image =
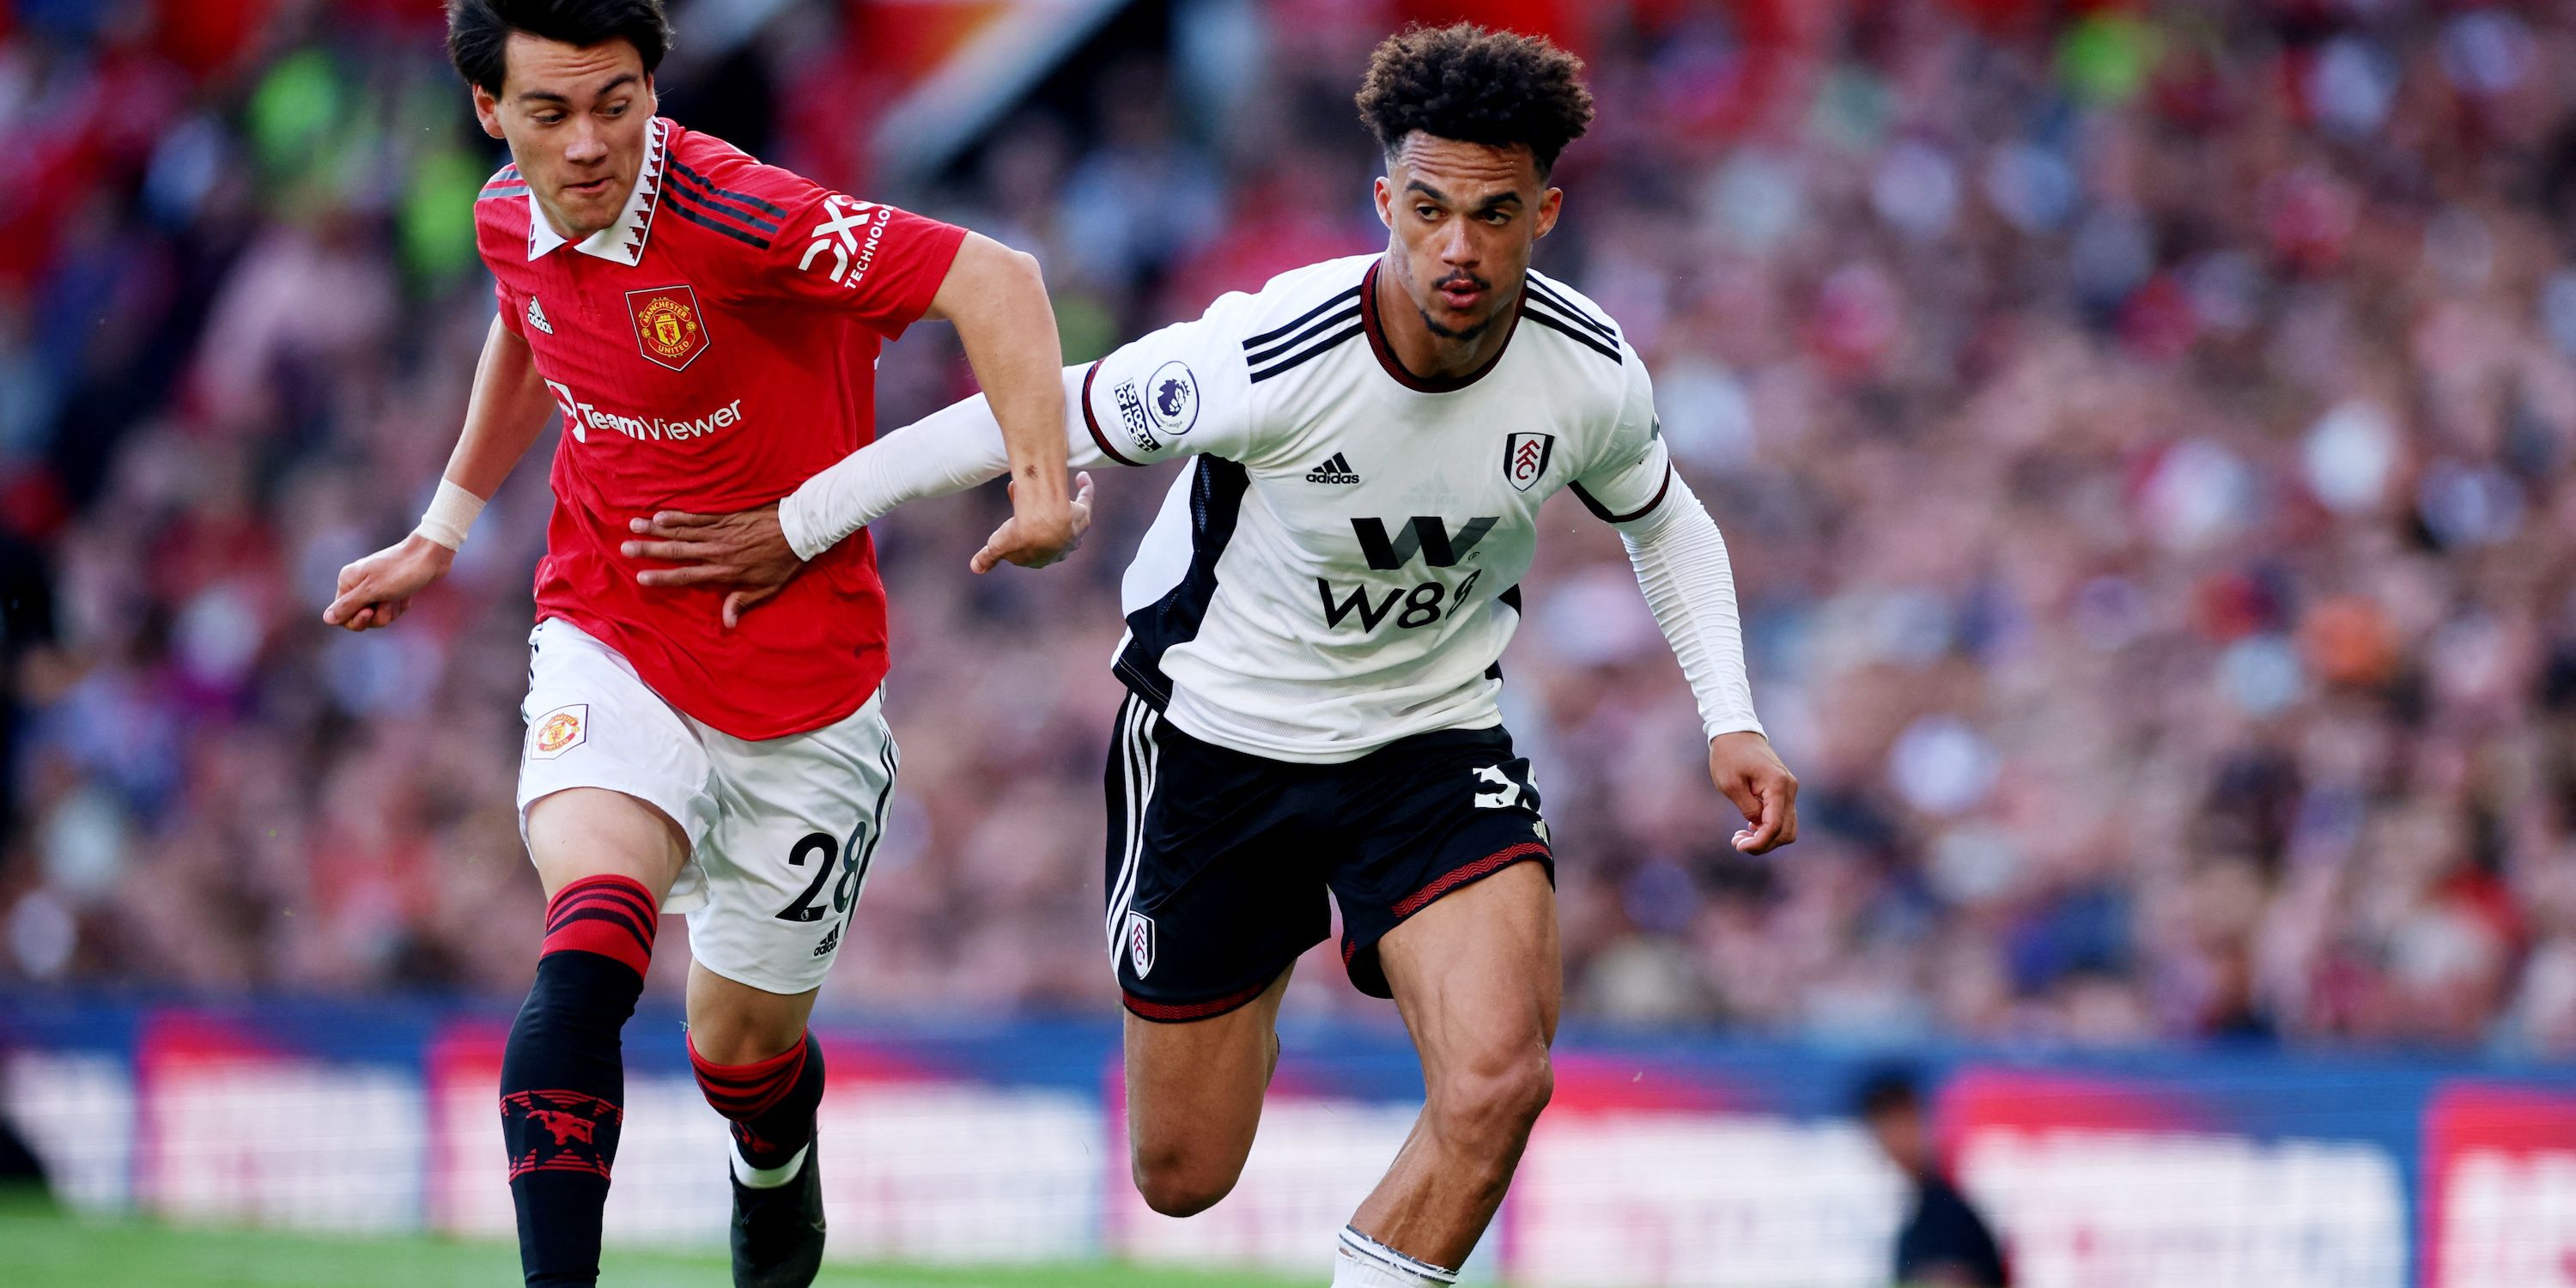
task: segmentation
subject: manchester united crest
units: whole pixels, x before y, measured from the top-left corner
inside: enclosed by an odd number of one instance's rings
[[[586,740],[587,704],[576,704],[557,708],[540,717],[533,725],[530,756],[535,759],[554,759]]]
[[[648,360],[675,371],[683,370],[707,349],[709,342],[693,288],[686,284],[631,292],[626,296],[633,319],[641,354]]]

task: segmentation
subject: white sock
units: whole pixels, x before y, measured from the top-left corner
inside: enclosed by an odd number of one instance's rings
[[[1457,1282],[1457,1273],[1414,1259],[1347,1226],[1341,1233],[1336,1255],[1333,1288],[1444,1288]]]
[[[806,1147],[802,1147],[783,1164],[772,1168],[758,1168],[748,1163],[741,1155],[738,1148],[729,1148],[728,1152],[734,1178],[747,1188],[756,1189],[775,1188],[787,1184],[800,1174],[811,1149],[811,1142]]]

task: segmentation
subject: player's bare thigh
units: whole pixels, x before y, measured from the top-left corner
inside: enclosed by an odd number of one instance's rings
[[[1426,1079],[1435,1079],[1486,1047],[1501,1045],[1543,1053],[1555,1035],[1561,1002],[1562,974],[1557,902],[1544,865],[1524,860],[1444,896],[1396,926],[1380,939],[1378,949],[1394,999],[1424,1059]]]
[[[618,875],[641,883],[659,903],[665,897],[689,856],[690,844],[680,826],[655,806],[621,792],[597,787],[573,787],[548,794],[528,804],[525,830],[532,858],[549,901],[568,883],[595,876]]]
[[[1147,1021],[1131,1013],[1125,1019],[1125,1070],[1132,1173],[1140,1194],[1154,1210],[1172,1216],[1191,1216],[1221,1200],[1238,1179],[1256,1134],[1264,1093],[1277,1062],[1276,1020],[1293,963],[1255,1001],[1209,1019],[1172,1023]]]
[[[605,788],[576,787],[555,792],[530,803],[526,831],[534,862],[549,899],[566,884],[592,876],[620,875],[641,883],[660,901],[689,857],[689,844],[679,826],[660,810],[636,798]],[[773,993],[721,977],[693,963],[687,991],[687,1010],[692,1042],[701,1055],[718,1064],[748,1064],[779,1054],[802,1038],[819,989],[793,995]]]
[[[1474,1245],[1496,1208],[1532,1125],[1553,1091],[1548,1051],[1557,1027],[1562,987],[1556,901],[1544,868],[1524,861],[1448,895],[1397,926],[1380,941],[1379,952],[1396,1001],[1421,1058],[1427,1091],[1425,1111],[1390,1171],[1356,1214],[1353,1225],[1375,1239],[1437,1264],[1455,1266]]]

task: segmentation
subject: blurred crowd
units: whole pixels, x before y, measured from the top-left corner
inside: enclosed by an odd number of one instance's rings
[[[1731,540],[1759,708],[1804,787],[1802,840],[1762,861],[1733,855],[1688,696],[1610,532],[1568,502],[1551,523],[1511,655],[1506,716],[1538,766],[1558,845],[1571,1014],[1616,1023],[2113,1045],[2194,1039],[2576,1051],[2576,81],[2576,12],[2555,1],[2215,0],[2054,5],[2016,0],[1515,3],[1588,57],[1601,119],[1558,168],[1567,214],[1539,261],[1598,300],[1650,361],[1666,435]],[[425,3],[216,5],[0,4],[0,632],[15,700],[0,883],[0,979],[194,990],[515,992],[532,968],[541,901],[511,814],[531,578],[547,503],[541,447],[481,521],[452,578],[393,630],[350,637],[317,624],[338,566],[410,527],[452,442],[492,296],[472,253],[469,204],[498,150],[474,130]],[[1376,159],[1348,104],[1373,41],[1426,6],[1393,0],[1179,0],[1119,22],[952,163],[917,175],[877,165],[845,116],[864,0],[766,5],[720,49],[681,47],[663,73],[666,112],[836,184],[963,222],[1042,256],[1074,359],[1309,260],[1383,245],[1367,194]],[[827,1000],[934,1014],[1113,1007],[1097,914],[1116,579],[1166,477],[1104,477],[1101,529],[1067,567],[970,578],[964,560],[1005,507],[996,494],[916,506],[879,527],[896,618],[890,708],[906,757],[895,820]],[[924,327],[886,358],[880,423],[898,425],[972,387],[945,329]],[[1362,1010],[1327,951],[1301,968],[1292,1012]],[[675,986],[681,936],[669,935],[655,986]]]

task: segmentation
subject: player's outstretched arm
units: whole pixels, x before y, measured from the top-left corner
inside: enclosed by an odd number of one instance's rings
[[[1740,809],[1749,826],[1733,834],[1733,845],[1744,854],[1760,854],[1795,841],[1797,781],[1773,750],[1754,712],[1745,665],[1730,562],[1721,532],[1703,505],[1666,461],[1659,443],[1644,462],[1663,477],[1653,500],[1640,512],[1603,515],[1618,526],[1638,581],[1692,688],[1709,738],[1709,768],[1713,783]]]
[[[1713,783],[1740,810],[1748,824],[1731,838],[1739,852],[1758,855],[1795,841],[1797,781],[1773,750],[1754,711],[1746,670],[1731,566],[1724,540],[1711,516],[1671,464],[1669,450],[1660,433],[1650,379],[1643,358],[1622,340],[1622,365],[1628,380],[1625,399],[1602,453],[1570,487],[1590,512],[1619,529],[1638,581],[1693,691],[1709,741],[1709,769]]]
[[[1252,297],[1229,295],[1215,302],[1201,318],[1168,326],[1120,347],[1096,363],[1063,369],[1056,374],[1061,460],[1077,465],[1146,465],[1191,454],[1250,450],[1261,431],[1244,361],[1242,309]],[[944,409],[838,462],[802,485],[778,507],[785,539],[798,555],[809,559],[907,501],[961,491],[999,476],[1017,458],[1005,444],[1007,408],[980,394]],[[1010,558],[1031,536],[1019,530],[1029,499],[1015,495],[1015,512],[969,563],[980,574]],[[1077,497],[1080,524],[1088,523],[1088,507]]]
[[[637,580],[646,586],[718,583],[734,586],[722,609],[727,627],[737,624],[741,612],[776,593],[804,564],[904,503],[959,492],[999,478],[1010,469],[1002,428],[986,395],[978,394],[886,435],[819,472],[777,504],[725,515],[664,512],[631,523],[639,539],[625,544],[627,556],[674,562],[682,567],[643,570]],[[1077,547],[1091,520],[1091,479],[1084,473],[1068,506],[1073,530],[1065,551]],[[1028,547],[1014,538],[1017,512],[972,560],[973,571],[986,572],[1004,560],[997,546]],[[1068,416],[1056,432],[1070,437],[1062,451],[1086,462],[1098,458],[1079,417]],[[1076,398],[1085,367],[1057,371],[1064,398]]]
[[[338,576],[335,598],[322,614],[324,622],[357,632],[392,624],[407,609],[410,598],[445,574],[471,523],[544,428],[556,405],[536,370],[527,341],[495,317],[479,362],[460,439],[444,471],[437,495],[415,531],[400,542],[345,566]]]
[[[627,555],[693,565],[638,574],[645,585],[729,582],[728,614],[763,597],[808,561],[904,503],[966,490],[1019,468],[1005,418],[1025,414],[1002,405],[995,374],[978,365],[988,390],[884,436],[813,476],[777,505],[726,517],[667,513],[637,522]],[[1243,360],[1241,319],[1226,312],[1241,297],[1228,296],[1197,321],[1176,324],[1132,342],[1092,365],[1052,369],[1056,395],[1046,410],[1057,418],[1053,472],[1075,465],[1143,465],[1192,453],[1243,450],[1258,430]],[[982,573],[1032,550],[1070,550],[1089,526],[1090,479],[1085,474],[1069,504],[1072,540],[1059,547],[1046,519],[1030,520],[1032,501],[1014,475],[1014,513],[970,560],[971,570]],[[1046,344],[1054,344],[1052,322],[1046,321]]]
[[[1032,569],[1056,562],[1072,550],[1079,539],[1067,487],[1066,390],[1061,378],[1062,348],[1040,266],[1036,258],[970,231],[962,243],[925,316],[952,321],[1000,430],[1008,460],[1013,517],[986,547],[1001,560]]]

